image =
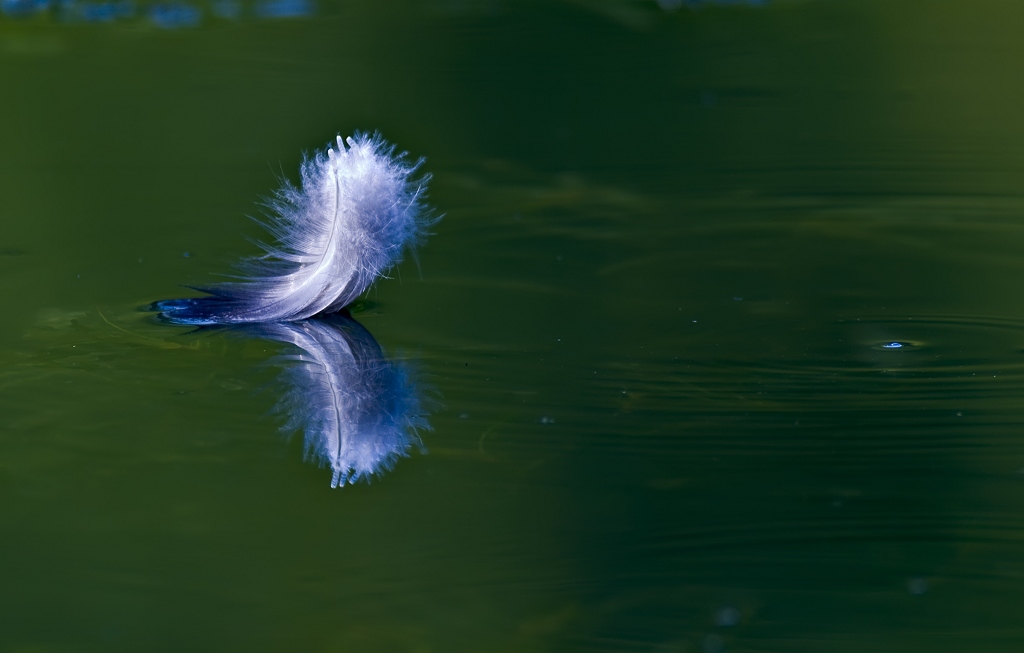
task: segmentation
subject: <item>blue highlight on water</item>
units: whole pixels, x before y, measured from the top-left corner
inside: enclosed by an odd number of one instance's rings
[[[200,23],[202,16],[199,8],[183,3],[170,3],[166,4],[158,4],[151,7],[149,14],[151,21],[158,27],[165,29],[173,29],[185,27],[194,27]]]
[[[24,16],[47,11],[51,6],[50,0],[0,0],[0,11],[7,15],[14,16]]]
[[[118,0],[87,2],[72,0],[0,0],[0,14],[17,18],[52,13],[63,23],[109,23],[140,18],[161,29],[175,29],[197,27],[206,19],[223,20],[241,20],[247,17],[263,19],[290,19],[311,16],[316,12],[315,0],[258,0],[247,3],[237,0],[217,0],[208,6],[176,1],[147,4],[138,4],[132,0]]]
[[[256,5],[255,11],[258,16],[265,18],[295,18],[309,15],[313,12],[313,8],[311,0],[267,0]]]
[[[235,21],[250,16],[262,19],[288,19],[312,16],[316,11],[315,0],[251,0],[249,8],[240,0],[213,0],[208,6],[183,2],[143,3],[137,12],[135,0],[116,0],[92,2],[78,2],[74,0],[0,0],[0,13],[12,17],[23,17],[55,11],[62,22],[106,23],[143,16],[153,25],[162,29],[175,29],[199,26],[203,22],[204,12],[214,19]],[[735,5],[758,6],[769,4],[770,0],[656,0],[657,5],[665,11],[674,11],[683,7],[698,8],[707,5]]]

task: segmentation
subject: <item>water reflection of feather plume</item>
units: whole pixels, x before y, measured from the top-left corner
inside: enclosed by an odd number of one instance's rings
[[[282,432],[303,431],[305,456],[332,470],[332,487],[343,486],[388,470],[414,445],[422,447],[417,431],[429,427],[414,384],[407,366],[387,359],[371,334],[355,320],[340,314],[319,319],[288,323],[273,323],[247,327],[245,331],[271,340],[291,344],[298,351],[279,357],[284,369],[279,379],[285,390],[274,411],[285,416]]]

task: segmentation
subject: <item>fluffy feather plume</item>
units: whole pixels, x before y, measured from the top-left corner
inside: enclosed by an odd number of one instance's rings
[[[157,302],[153,307],[169,322],[190,325],[203,325],[301,320],[309,317],[336,312],[357,299],[382,274],[401,260],[404,249],[422,241],[426,227],[434,221],[424,199],[429,176],[411,179],[423,160],[411,164],[379,135],[356,134],[344,141],[340,135],[326,150],[304,160],[301,167],[301,189],[287,183],[269,203],[272,213],[265,226],[277,242],[262,245],[266,255],[247,261],[241,281],[196,288],[209,296]]]
[[[386,471],[414,445],[420,445],[417,429],[429,428],[414,385],[406,368],[385,358],[375,339],[356,321],[342,314],[315,320],[247,326],[245,330],[261,337],[292,345],[296,353],[283,356],[284,371],[280,378],[284,390],[275,410],[285,416],[284,433],[303,431],[306,457],[332,469],[331,487],[344,486]]]

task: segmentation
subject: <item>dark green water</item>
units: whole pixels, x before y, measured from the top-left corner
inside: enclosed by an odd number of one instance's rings
[[[1011,0],[802,1],[661,8],[654,2],[443,0],[394,6],[378,2],[320,3],[306,17],[260,18],[251,4],[230,20],[206,5],[177,29],[162,29],[140,4],[104,23],[89,23],[105,6],[72,5],[0,19],[0,651],[645,651],[1019,651],[1024,642],[1024,257],[1024,5]],[[373,482],[332,491],[329,472],[303,461],[301,438],[282,439],[275,415],[275,343],[164,326],[138,308],[213,278],[253,249],[255,203],[296,171],[302,152],[355,129],[375,129],[428,163],[432,201],[445,216],[418,257],[377,285],[354,315],[392,356],[413,366],[433,407],[425,447]]]

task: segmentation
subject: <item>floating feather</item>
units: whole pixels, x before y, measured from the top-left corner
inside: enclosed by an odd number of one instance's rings
[[[265,228],[276,238],[276,244],[261,244],[266,254],[246,262],[242,280],[199,288],[206,297],[159,301],[154,306],[164,320],[177,324],[202,325],[299,320],[340,310],[364,293],[378,277],[400,261],[404,250],[420,242],[433,218],[423,201],[429,176],[411,179],[423,160],[411,164],[379,135],[356,134],[345,141],[340,136],[326,150],[304,160],[301,167],[301,188],[286,183],[269,203],[271,214]]]
[[[400,364],[387,360],[372,335],[356,321],[340,314],[314,320],[247,326],[244,331],[272,340],[292,345],[297,352],[281,358],[285,369],[280,378],[285,390],[275,409],[286,417],[282,432],[303,431],[306,457],[332,469],[331,487],[344,486],[391,469],[398,459],[407,455],[411,446],[421,444],[416,430],[429,427],[408,370]]]

